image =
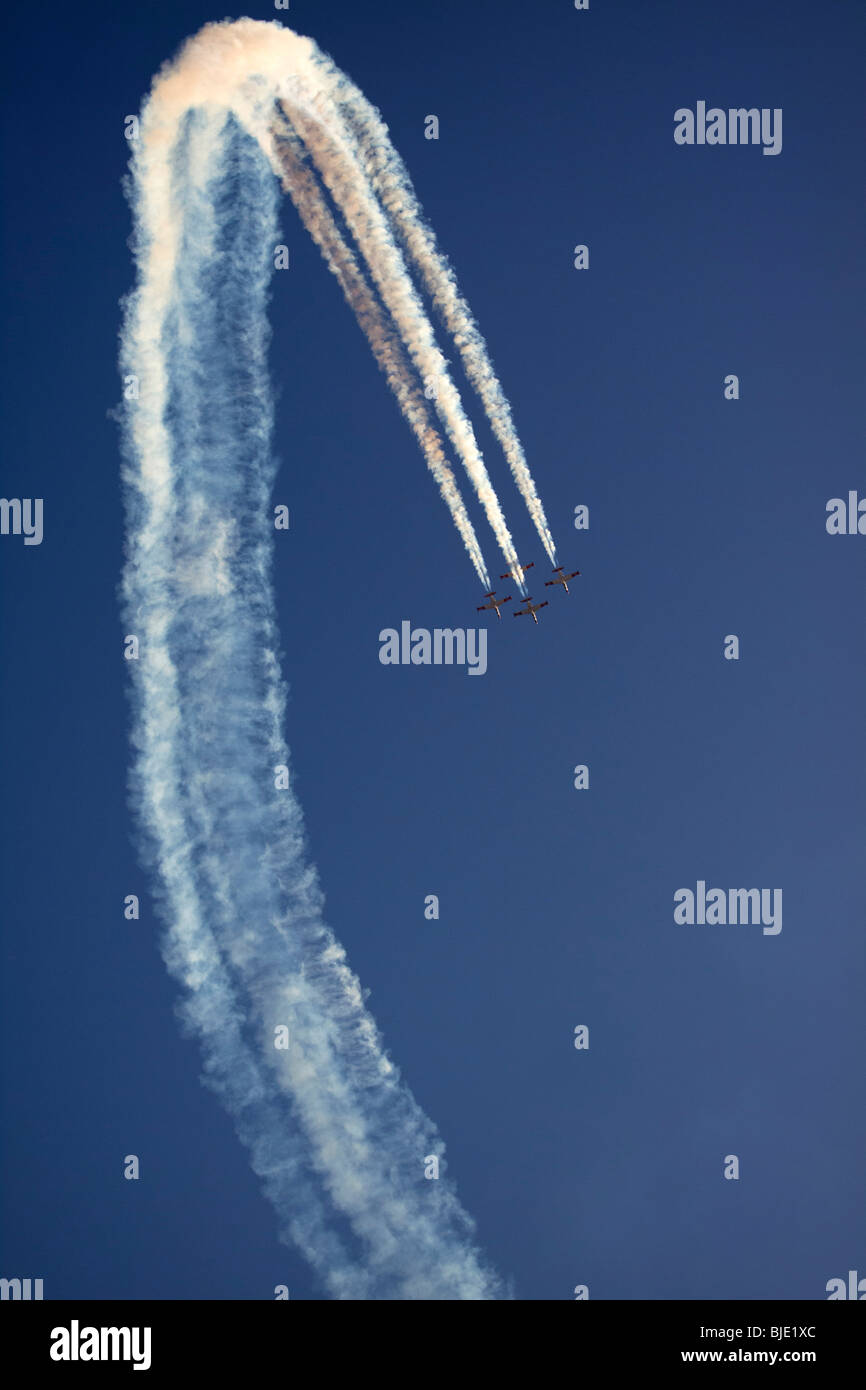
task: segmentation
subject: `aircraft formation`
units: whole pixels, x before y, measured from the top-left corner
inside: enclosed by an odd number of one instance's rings
[[[549,604],[549,600],[534,604],[530,595],[520,600],[520,606],[513,610],[513,616],[532,616],[534,623],[538,624],[537,613]],[[477,611],[495,610],[498,619],[502,619],[500,609],[507,603],[512,601],[513,596],[509,594],[501,598],[496,598],[496,591],[490,591],[483,596],[489,601],[477,607]],[[580,574],[579,569],[566,574],[563,566],[558,566],[553,569],[554,578],[545,582],[545,587],[561,586],[568,594],[568,580],[572,579]],[[534,567],[534,561],[517,566],[501,575],[501,579],[521,580],[527,570]]]

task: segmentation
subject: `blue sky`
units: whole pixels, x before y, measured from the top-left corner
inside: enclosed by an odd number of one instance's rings
[[[395,1062],[447,1142],[449,1169],[486,1253],[523,1299],[565,1299],[583,1282],[593,1298],[822,1298],[827,1280],[864,1264],[863,949],[863,536],[827,536],[825,502],[866,486],[862,462],[862,9],[854,3],[591,4],[444,3],[421,9],[375,0],[366,6],[294,4],[283,19],[318,42],[378,106],[489,344],[564,562],[583,571],[568,596],[554,592],[538,626],[491,618],[487,673],[380,665],[378,632],[407,618],[420,627],[475,626],[480,587],[430,477],[333,279],[286,201],[281,219],[293,266],[274,278],[271,309],[279,500],[292,510],[273,568],[290,695],[286,733],[331,927],[348,951]],[[128,712],[117,593],[124,541],[116,422],[118,302],[132,285],[123,129],[162,61],[216,12],[206,4],[164,3],[13,16],[4,57],[3,495],[44,497],[44,543],[1,536],[3,884],[2,1274],[44,1278],[46,1298],[268,1298],[280,1282],[298,1299],[323,1297],[304,1264],[284,1245],[228,1118],[200,1083],[197,1048],[182,1038],[126,799]],[[675,145],[673,111],[698,102],[783,109],[783,152]],[[783,888],[784,929],[675,925],[673,893],[702,879],[712,886]],[[491,474],[538,596],[544,555],[505,465],[471,405]],[[503,570],[480,508],[471,510],[492,573]],[[123,896],[142,894],[142,920],[124,921]],[[124,1154],[140,1155],[141,1181],[122,1180]],[[590,270],[573,270],[574,244],[590,246]],[[573,1049],[574,1025],[590,1026],[590,1050]],[[740,1157],[739,1181],[723,1180],[725,1154]],[[590,766],[590,789],[573,789],[575,764]],[[739,375],[740,400],[724,400],[723,378]],[[740,661],[722,658],[729,633],[740,636]],[[423,139],[427,114],[440,116],[440,140]],[[440,921],[423,919],[429,893],[440,895]],[[579,503],[591,508],[588,532],[571,525]]]

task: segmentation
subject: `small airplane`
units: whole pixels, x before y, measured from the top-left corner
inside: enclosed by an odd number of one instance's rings
[[[558,585],[562,585],[567,594],[569,591],[567,581],[579,575],[581,571],[577,570],[568,574],[564,574],[564,566],[554,567],[554,573],[557,577],[549,581],[545,581],[545,586],[548,587]]]
[[[514,611],[514,616],[532,616],[535,624],[539,623],[536,615],[539,610],[548,605],[548,600],[534,605],[531,600],[531,596],[528,596],[522,600],[525,606]]]
[[[530,568],[534,567],[534,561],[524,565],[515,565],[513,569],[500,576],[500,578],[510,578],[519,583],[521,581],[523,573]]]
[[[500,609],[503,604],[513,600],[511,594],[502,599],[496,599],[494,590],[484,595],[490,601],[483,605],[477,606],[477,611],[482,611],[495,609],[498,619],[501,619]]]

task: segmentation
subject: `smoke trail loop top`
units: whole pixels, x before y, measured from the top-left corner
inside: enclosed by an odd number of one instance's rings
[[[490,582],[473,529],[424,398],[419,395],[419,378],[484,508],[510,570],[516,569],[518,556],[473,431],[399,247],[402,241],[441,313],[511,467],[547,551],[554,557],[553,543],[504,396],[469,308],[458,294],[452,271],[436,249],[404,170],[373,107],[311,40],[273,22],[242,20],[206,26],[159,75],[142,117],[140,146],[135,159],[145,200],[142,221],[154,238],[153,268],[159,265],[166,296],[178,256],[177,221],[170,213],[169,155],[184,115],[197,107],[229,110],[259,145],[307,221],[312,195],[308,189],[306,214],[296,176],[284,156],[284,124],[277,111],[293,126],[298,149],[308,156],[349,227],[411,364],[370,336],[370,290],[358,284],[357,270],[348,270],[344,246],[334,250],[340,235],[326,202],[320,199],[315,214],[322,235],[313,233],[367,336],[422,450],[485,589]]]

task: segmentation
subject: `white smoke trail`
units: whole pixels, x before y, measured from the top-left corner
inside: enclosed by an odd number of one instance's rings
[[[386,127],[378,113],[344,74],[337,76],[340,103],[358,140],[357,160],[389,216],[391,222],[423,280],[442,319],[460,353],[466,375],[481,400],[494,433],[503,450],[519,490],[552,564],[556,565],[556,550],[547,520],[514,425],[510,405],[493,368],[485,342],[466,301],[462,297],[448,261],[438,250],[434,233],[424,219],[405,166],[390,141]]]
[[[316,70],[317,84],[298,74],[292,81],[290,95],[280,97],[281,108],[313,156],[323,180],[353,234],[378,289],[423,380],[435,390],[435,406],[448,435],[475,488],[510,569],[517,566],[518,557],[469,420],[434,337],[433,331],[387,220],[361,167],[335,98],[339,75],[322,54]]]
[[[403,354],[399,337],[392,329],[362,273],[355,257],[342,236],[313,174],[303,163],[292,135],[287,131],[278,146],[285,187],[291,194],[299,214],[335,276],[366,337],[407,421],[415,434],[430,469],[451,512],[455,523],[485,589],[489,588],[490,581],[476,537],[437,432],[430,422],[425,400],[412,376]]]
[[[137,720],[133,736],[138,753],[132,788],[160,882],[159,896],[168,928],[162,947],[168,966],[187,992],[180,1016],[203,1047],[206,1083],[218,1094],[233,1117],[239,1136],[251,1151],[252,1165],[283,1221],[283,1233],[298,1246],[335,1297],[367,1298],[370,1284],[364,1270],[356,1269],[335,1232],[310,1172],[305,1148],[293,1134],[291,1118],[243,1037],[240,1012],[232,982],[213,935],[204,922],[195,866],[195,847],[189,836],[189,792],[182,781],[184,728],[178,673],[168,645],[177,594],[202,595],[211,583],[219,592],[227,587],[224,525],[216,524],[210,553],[171,544],[180,513],[172,472],[172,444],[164,419],[168,396],[168,374],[160,349],[149,336],[168,302],[157,258],[151,279],[129,300],[122,364],[137,375],[142,388],[139,405],[126,416],[130,461],[124,471],[130,520],[124,587],[126,607],[142,648],[137,670]],[[195,157],[189,161],[184,195],[190,224],[196,225],[199,258],[213,255],[213,212],[202,191],[213,170],[213,135],[199,118],[188,142]],[[139,222],[139,255],[143,254],[146,232],[143,217]],[[189,324],[174,329],[189,341]],[[199,506],[196,524],[209,521]]]
[[[269,575],[273,537],[268,508],[273,471],[265,305],[275,231],[275,181],[260,149],[279,159],[268,96],[250,74],[267,77],[287,47],[302,68],[313,48],[277,26],[222,26],[218,49],[186,50],[178,66],[164,72],[143,114],[133,173],[138,285],[127,306],[121,357],[124,372],[138,381],[138,399],[128,405],[124,469],[129,537],[123,589],[127,629],[141,640],[135,670],[135,799],[159,873],[167,964],[186,989],[185,1019],[203,1043],[207,1077],[228,1108],[281,1219],[281,1231],[300,1246],[335,1298],[483,1299],[501,1296],[502,1288],[472,1245],[472,1227],[447,1180],[425,1181],[423,1161],[443,1146],[385,1053],[357,981],[322,917],[321,892],[306,855],[301,811],[291,790],[275,785],[274,771],[290,764],[282,733],[285,705]],[[337,243],[329,244],[345,284],[358,291]],[[289,1049],[275,1048],[275,1029],[289,1026]],[[313,220],[322,210],[309,198],[304,213]]]

